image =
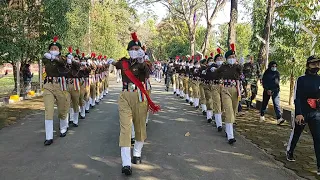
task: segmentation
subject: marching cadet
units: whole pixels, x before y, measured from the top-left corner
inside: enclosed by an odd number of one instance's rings
[[[101,55],[99,55],[95,62],[96,66],[97,67],[95,72],[96,86],[96,96],[95,100],[96,104],[99,104],[101,98],[100,94],[101,96],[101,86],[102,88],[101,83],[102,85],[101,77],[100,72],[101,74],[101,68],[102,68],[100,63],[101,57]]]
[[[57,42],[58,37],[54,37],[53,41],[48,48],[49,52],[44,54],[43,62],[45,66],[45,70],[47,75],[44,81],[44,90],[43,97],[45,108],[45,125],[46,139],[43,145],[51,145],[53,142],[53,125],[54,105],[55,101],[58,108],[58,116],[60,120],[60,137],[65,137],[67,133],[68,123],[68,113],[70,105],[70,95],[67,91],[67,82],[66,78],[69,71],[67,64],[72,64],[72,55],[68,55],[67,61],[66,58],[61,56],[62,45]]]
[[[187,72],[188,76],[188,88],[189,92],[188,90],[189,102],[192,107],[194,103],[193,90],[193,74],[192,70],[194,69],[194,61],[193,59],[189,61],[188,74]],[[199,58],[197,55],[197,59]]]
[[[174,65],[172,60],[170,60],[170,63],[169,61],[166,73],[166,79],[167,77],[166,84],[166,91],[169,91],[170,84],[173,84],[173,90],[175,94],[175,87],[174,89],[175,83],[173,79],[175,79],[174,75],[175,77]]]
[[[211,93],[212,101],[212,105],[213,113],[215,118],[216,126],[218,130],[218,132],[221,132],[222,130],[222,119],[221,96],[220,96],[223,82],[218,76],[215,71],[214,74],[212,76]],[[215,63],[217,66],[217,68],[221,67],[224,61],[222,53],[220,47],[219,49],[218,47],[216,56],[214,58]]]
[[[93,109],[95,107],[96,93],[96,78],[95,74],[97,67],[95,62],[96,58],[95,60],[96,55],[95,53],[91,53],[91,57],[88,61],[88,65],[90,66],[91,71],[89,77],[91,82],[90,83],[90,105]]]
[[[174,85],[173,89],[175,90],[174,93],[175,94],[178,96],[180,96],[180,86],[179,86],[180,84],[179,79],[180,63],[180,57],[178,56],[176,56],[176,59],[174,65],[174,76],[173,81],[174,79]]]
[[[183,82],[184,89],[185,99],[187,103],[191,102],[190,99],[189,94],[190,90],[189,85],[189,77],[190,71],[189,71],[191,64],[193,67],[193,59],[191,59],[191,61],[189,57],[188,60],[186,64],[184,73]],[[193,56],[191,57],[193,58]]]
[[[148,65],[144,61],[144,57],[145,53],[141,48],[141,44],[137,37],[133,32],[132,37],[133,40],[129,42],[127,50],[128,50],[131,59],[123,58],[117,62],[111,61],[107,62],[116,66],[117,68],[122,70],[123,90],[120,94],[118,102],[119,109],[120,125],[120,140],[119,145],[121,148],[122,168],[122,172],[126,175],[132,175],[131,160],[131,154],[130,150],[131,144],[130,140],[131,138],[131,125],[133,120],[135,131],[135,135],[136,141],[133,150],[133,154],[132,163],[137,164],[141,163],[141,153],[144,142],[146,138],[146,127],[145,122],[148,109],[152,111],[152,112],[156,112],[160,110],[160,107],[154,104],[150,98],[145,88],[141,79],[145,77],[148,72]]]
[[[104,74],[104,93],[102,94],[107,95],[109,91],[108,92],[109,88],[108,90],[109,86],[109,70],[110,66],[111,65],[107,64],[107,56],[104,56],[104,71],[105,69]]]
[[[89,66],[87,64],[87,58],[86,58],[84,53],[82,53],[82,56],[80,60],[80,82],[81,86],[80,91],[80,97],[79,101],[80,107],[80,119],[84,119],[85,118],[85,114],[89,112],[90,104],[89,100],[90,94],[90,82],[89,75],[91,70]]]
[[[79,109],[80,89],[80,82],[79,78],[80,66],[78,55],[74,57],[75,60],[70,64],[68,64],[68,67],[70,70],[67,75],[67,80],[68,84],[67,86],[69,94],[70,92],[71,98],[71,106],[69,112],[70,118],[70,122],[72,122],[74,127],[78,127],[79,113]],[[72,52],[72,47],[69,47],[69,54],[65,56],[68,58],[66,59],[72,61],[73,59],[69,57],[73,57]]]
[[[201,106],[202,114],[206,116],[207,109],[206,105],[205,90],[204,92],[205,81],[206,69],[206,65],[207,59],[204,59],[200,61],[201,66],[200,71],[201,71],[200,78],[199,91],[200,89],[200,102]]]
[[[207,109],[206,114],[207,118],[207,122],[210,123],[212,122],[213,112],[213,103],[211,89],[214,77],[215,76],[217,76],[214,73],[218,66],[214,63],[214,61],[213,57],[209,57],[207,60],[207,67],[205,70],[204,83],[205,81],[203,88],[204,86],[204,90],[206,102],[206,107]]]
[[[258,63],[254,62],[253,57],[253,56],[248,55],[247,58],[247,64],[246,62],[243,66],[243,73],[245,77],[245,78],[243,86],[245,91],[246,99],[246,104],[248,109],[250,109],[252,106],[252,100],[254,100],[257,94],[258,89],[257,82],[258,79],[261,79],[261,74],[260,67]]]
[[[226,64],[222,64],[221,67],[216,70],[218,78],[223,80],[223,86],[221,90],[220,97],[221,95],[222,108],[225,114],[225,119],[226,133],[229,144],[233,145],[236,141],[234,137],[233,130],[233,124],[235,121],[236,114],[238,106],[240,95],[239,85],[240,81],[240,76],[242,72],[242,69],[240,65],[236,64],[235,45],[231,43],[231,50],[230,50],[225,53],[225,57],[227,61],[227,63]]]
[[[311,56],[307,59],[306,66],[306,70],[305,75],[298,78],[296,83],[294,96],[295,108],[295,121],[293,121],[293,127],[288,144],[286,153],[288,161],[295,161],[293,153],[300,136],[303,131],[306,124],[308,124],[311,134],[313,138],[314,148],[316,156],[317,166],[317,175],[320,176],[320,110],[319,112],[320,106],[319,102],[320,98],[320,77],[318,74],[320,67],[320,58],[316,56]]]
[[[194,104],[193,104],[196,109],[200,108],[199,107],[200,97],[200,90],[199,86],[201,81],[200,78],[201,72],[200,67],[201,69],[200,60],[199,58],[198,58],[194,66],[191,70],[192,84],[192,96],[194,99]]]

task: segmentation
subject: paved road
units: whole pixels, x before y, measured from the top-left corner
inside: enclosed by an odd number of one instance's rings
[[[163,111],[150,117],[151,121],[148,127],[148,137],[143,154],[143,164],[134,167],[133,175],[125,178],[121,173],[120,155],[118,144],[119,127],[117,107],[117,100],[120,84],[113,83],[110,93],[98,107],[91,111],[87,119],[80,121],[80,126],[70,130],[68,135],[64,138],[57,137],[58,133],[55,134],[55,142],[49,147],[43,146],[44,136],[43,112],[29,116],[12,126],[0,130],[0,180],[7,180],[99,180],[133,179],[148,180],[166,179],[171,180],[242,180],[290,180],[299,178],[287,172],[274,163],[259,150],[245,140],[237,136],[237,143],[233,146],[228,145],[223,134],[217,132],[212,126],[207,124],[203,116],[185,103],[171,94],[162,91],[163,85],[154,84],[153,99],[161,103]],[[58,121],[55,121],[55,128],[58,132]],[[184,136],[188,131],[191,136]]]

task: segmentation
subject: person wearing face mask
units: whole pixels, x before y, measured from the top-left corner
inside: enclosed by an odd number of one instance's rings
[[[248,55],[247,57],[247,61],[244,65],[243,69],[243,73],[245,77],[243,85],[245,93],[246,99],[246,104],[248,109],[250,109],[252,106],[252,102],[255,98],[257,94],[258,90],[258,88],[257,84],[258,80],[261,80],[261,73],[260,66],[258,63],[254,62],[254,60],[253,56]]]
[[[177,59],[178,61],[178,57],[177,55],[175,61],[174,59],[172,70],[173,70],[172,81],[173,94],[176,94],[177,92],[177,71],[178,67],[176,66],[178,66]]]
[[[199,107],[200,99],[200,90],[199,86],[201,81],[200,77],[201,73],[200,68],[201,68],[200,61],[200,56],[195,63],[193,68],[190,69],[190,76],[192,84],[191,83],[192,89],[192,97],[194,102],[193,104],[196,109],[200,108]]]
[[[214,59],[212,56],[208,58],[208,64],[205,75],[204,80],[205,78],[205,83],[204,90],[205,94],[207,111],[206,110],[207,122],[210,123],[212,122],[213,114],[213,102],[214,100],[212,96],[212,92],[214,84],[214,80],[216,77],[216,70],[218,67],[216,63],[215,64]]]
[[[222,131],[222,111],[221,96],[220,96],[223,82],[218,76],[218,75],[216,71],[213,71],[212,74],[211,90],[212,104],[212,114],[214,114],[214,117],[217,129],[218,129],[218,133]],[[224,61],[222,53],[220,48],[217,49],[217,54],[214,58],[215,63],[217,66],[217,68],[221,67]]]
[[[220,95],[221,96],[222,108],[225,113],[225,126],[227,138],[230,145],[234,144],[236,141],[234,137],[234,135],[233,124],[234,124],[236,119],[235,119],[237,111],[240,95],[240,76],[242,72],[242,67],[238,64],[236,64],[235,46],[236,45],[232,44],[230,46],[230,50],[225,53],[225,58],[227,59],[227,63],[221,65],[221,67],[217,69],[217,74],[218,78],[223,80],[221,84],[222,84]]]
[[[89,75],[91,71],[91,69],[89,65],[87,63],[87,58],[86,58],[84,53],[82,53],[82,57],[80,59],[80,85],[81,83],[80,94],[79,102],[80,108],[80,119],[85,119],[85,114],[89,112],[90,104],[89,100],[90,94],[90,84]]]
[[[200,66],[201,64],[200,70],[201,74],[200,75],[200,82],[199,86],[200,96],[200,102],[202,113],[205,117],[206,115],[207,109],[206,104],[206,100],[204,88],[206,86],[205,81],[206,72],[207,64],[206,65],[207,59],[204,59],[200,61]]]
[[[316,156],[317,168],[317,175],[320,175],[320,110],[319,112],[320,107],[319,103],[320,95],[320,77],[318,74],[320,66],[320,57],[314,56],[310,56],[307,60],[306,66],[306,70],[305,75],[298,78],[295,85],[294,101],[295,103],[295,119],[296,120],[292,121],[293,127],[288,143],[286,157],[287,155],[287,160],[292,162],[295,161],[294,155],[294,150],[299,139],[307,123],[313,138],[314,148]]]
[[[167,80],[166,83],[166,91],[169,91],[170,84],[176,85],[174,83],[176,82],[172,82],[172,79],[174,79],[174,65],[172,59],[168,64],[168,66],[166,72],[165,71]]]
[[[101,55],[99,55],[95,62],[96,63],[96,67],[97,67],[95,72],[96,86],[96,94],[95,103],[98,104],[100,103],[101,97],[101,83],[102,85],[101,73],[102,67],[100,63],[101,59]]]
[[[104,90],[103,94],[105,97],[108,93],[109,81],[109,71],[110,65],[106,63],[107,61],[107,56],[104,56],[104,64],[103,62],[104,68]]]
[[[183,78],[183,84],[184,88],[185,100],[187,103],[192,102],[192,100],[189,95],[190,95],[189,77],[190,73],[190,67],[193,67],[193,59],[191,59],[191,61],[189,56],[185,70],[185,74]]]
[[[273,103],[275,112],[277,120],[277,124],[280,125],[285,121],[282,117],[280,105],[280,85],[279,87],[280,81],[280,74],[277,70],[277,64],[275,61],[271,61],[268,66],[268,68],[264,73],[262,79],[262,84],[264,89],[263,93],[263,97],[262,104],[260,112],[260,122],[263,122],[265,119],[264,114],[265,114],[268,103],[271,96]]]
[[[71,62],[72,63],[68,64],[68,67],[70,70],[67,75],[67,87],[71,97],[71,103],[69,113],[69,123],[72,123],[74,127],[78,127],[79,113],[79,109],[80,89],[80,65],[80,61],[78,56],[76,54],[73,59],[68,56],[73,56],[72,51],[72,47],[69,47],[69,54],[66,55],[68,61],[69,59]]]
[[[89,60],[88,59],[88,64],[91,68],[90,76],[89,76],[91,81],[90,84],[90,106],[91,108],[95,108],[96,102],[95,104],[96,96],[96,88],[97,82],[95,74],[97,67],[96,62],[95,64],[96,59],[96,55],[93,51],[93,53],[91,53],[91,56]]]
[[[141,155],[144,142],[147,137],[146,126],[146,122],[147,111],[158,112],[161,108],[152,102],[144,86],[143,80],[149,72],[149,68],[146,62],[141,60],[144,56],[144,52],[141,48],[141,44],[137,37],[136,33],[132,33],[132,41],[129,42],[127,49],[131,59],[123,58],[117,62],[109,59],[108,64],[113,64],[117,69],[121,69],[123,85],[122,91],[119,96],[118,102],[120,129],[119,145],[121,148],[122,172],[126,175],[131,175],[132,173],[131,163],[136,164],[141,164]],[[135,141],[133,151],[133,158],[131,158],[131,127],[133,121],[135,132]]]
[[[178,96],[180,96],[180,82],[179,78],[181,77],[179,77],[181,69],[181,65],[180,61],[181,61],[179,56],[176,57],[176,62],[174,68],[175,66],[175,73],[176,71],[175,75],[176,89],[176,93],[174,93]]]
[[[181,63],[179,71],[179,87],[180,97],[182,100],[185,96],[185,91],[184,86],[185,88],[183,81],[184,83],[184,79],[186,71],[186,62],[185,60],[181,60]]]
[[[42,61],[45,67],[46,77],[44,80],[44,87],[43,97],[45,109],[45,140],[44,145],[51,145],[53,142],[53,126],[54,106],[55,101],[58,108],[58,117],[60,120],[60,137],[65,137],[67,133],[68,127],[68,113],[70,105],[70,95],[67,91],[67,75],[70,70],[68,65],[73,62],[71,62],[61,55],[62,46],[57,41],[59,37],[54,37],[53,42],[48,47],[49,52],[45,53]],[[71,58],[73,56],[68,56]]]
[[[198,63],[199,67],[200,66],[199,62],[201,57],[200,56],[196,56],[196,60],[194,63],[193,59],[191,62],[190,60],[189,71],[189,94],[190,98],[189,99],[190,105],[196,107],[198,110],[199,103],[195,102],[197,101],[195,96],[197,96],[195,92],[195,91],[199,91],[199,85],[194,77],[194,75],[197,75],[194,72],[195,68],[195,64]]]

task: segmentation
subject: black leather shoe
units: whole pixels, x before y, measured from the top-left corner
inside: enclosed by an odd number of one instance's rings
[[[65,137],[67,135],[67,131],[64,133],[60,133],[60,137]]]
[[[212,119],[207,119],[207,122],[210,123],[212,122]]]
[[[176,92],[173,93],[176,94]]]
[[[176,94],[176,96],[179,96],[179,94]]]
[[[206,111],[202,111],[202,113],[205,117],[206,115]]]
[[[74,121],[69,121],[69,124],[72,124],[73,122]]]
[[[199,106],[197,106],[194,108],[199,109]]]
[[[146,123],[146,126],[148,126],[148,123]]]
[[[131,138],[131,145],[134,145],[135,143],[135,138]]]
[[[89,113],[89,110],[85,110],[85,113]]]
[[[83,116],[79,116],[80,119],[85,119],[85,117]]]
[[[133,164],[141,164],[142,163],[141,158],[142,157],[139,157],[133,156],[132,161]]]
[[[191,107],[193,104],[193,102],[190,102]]]
[[[49,139],[51,140],[45,140],[44,145],[47,146],[52,144],[53,143],[53,139]]]
[[[73,123],[73,127],[78,127],[78,124]]]
[[[100,102],[96,102],[96,105],[99,105]]]
[[[93,109],[96,107],[91,105],[89,106]]]
[[[229,139],[228,142],[231,146],[232,145],[236,142],[236,139],[232,138],[234,139]]]
[[[131,175],[132,175],[132,168],[129,166],[125,166],[123,167],[122,168],[122,173],[123,173],[128,176]]]
[[[222,132],[222,127],[220,125],[218,128],[218,132]]]
[[[186,98],[186,102],[189,103],[189,100],[187,99]]]

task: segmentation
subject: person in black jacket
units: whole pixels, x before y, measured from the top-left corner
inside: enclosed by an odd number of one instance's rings
[[[33,73],[31,73],[30,66],[30,64],[26,64],[26,65],[23,71],[23,77],[25,89],[25,91],[27,94],[30,90],[31,92],[31,82],[33,75]]]
[[[317,162],[317,175],[320,175],[320,110],[320,77],[318,74],[320,67],[320,58],[315,56],[311,56],[307,59],[306,70],[305,75],[298,78],[296,83],[294,96],[295,108],[295,121],[293,121],[293,129],[291,133],[287,148],[287,153],[286,153],[288,161],[295,161],[293,154],[295,148],[301,134],[307,122],[313,138],[314,144],[314,148],[316,156]]]
[[[262,105],[260,113],[260,122],[264,121],[265,120],[264,116],[270,97],[272,98],[273,104],[277,119],[277,123],[278,125],[283,124],[284,120],[281,113],[280,106],[280,93],[279,95],[280,89],[280,85],[279,87],[280,79],[280,74],[277,70],[277,64],[275,61],[271,61],[268,66],[268,68],[263,75],[262,81],[263,89],[264,87]]]

